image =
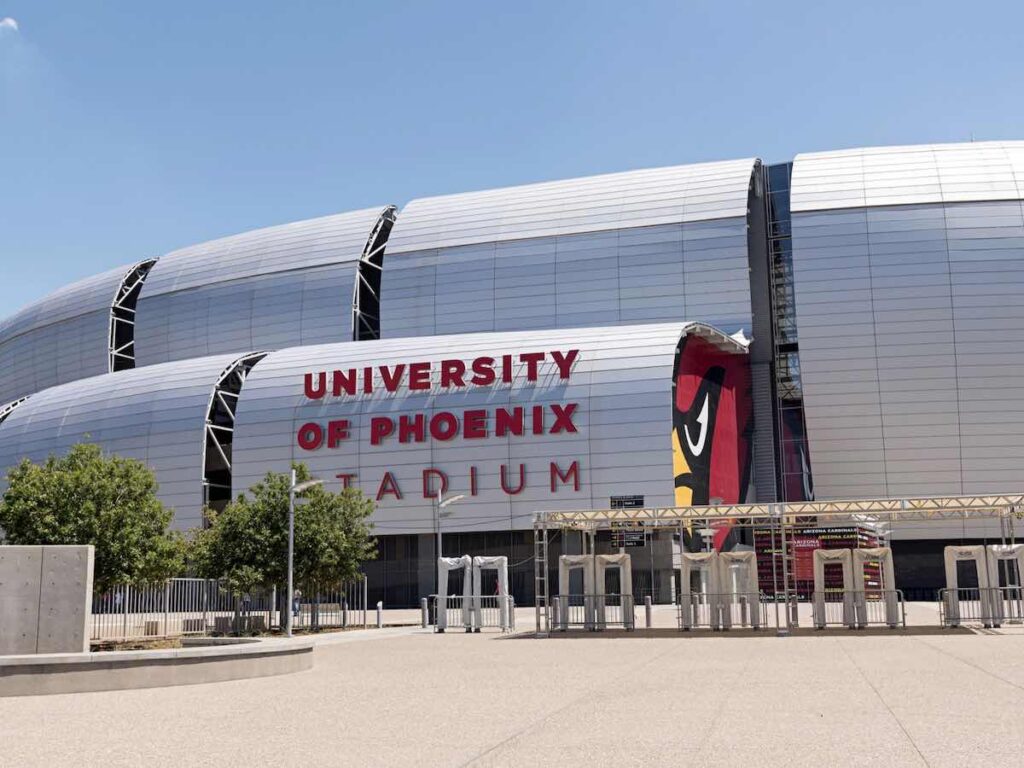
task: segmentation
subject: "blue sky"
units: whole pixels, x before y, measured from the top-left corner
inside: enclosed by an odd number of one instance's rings
[[[0,15],[18,23],[0,23],[0,317],[74,279],[199,241],[247,229],[382,203],[403,204],[414,197],[635,168],[757,155],[768,161],[788,160],[796,152],[864,145],[1024,137],[1024,5],[1019,2],[553,2],[232,2],[67,2],[0,0]]]

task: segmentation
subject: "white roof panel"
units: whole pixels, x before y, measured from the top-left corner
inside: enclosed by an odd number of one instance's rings
[[[401,212],[387,246],[389,258],[399,253],[480,243],[688,222],[746,215],[748,191],[756,159],[746,159],[649,169],[412,200]]]
[[[386,208],[380,206],[255,230],[183,248],[161,257],[148,276],[142,292],[140,302],[160,294],[206,286],[254,276],[344,262],[357,262],[362,254],[372,230]]]
[[[1024,198],[1024,140],[879,147],[799,154],[795,158],[792,178],[791,207],[793,213],[846,208],[996,200],[1015,200]]]
[[[109,310],[123,278],[135,265],[131,264],[118,267],[83,279],[60,288],[23,308],[15,314],[0,321],[0,344],[27,331],[62,321],[98,310]]]

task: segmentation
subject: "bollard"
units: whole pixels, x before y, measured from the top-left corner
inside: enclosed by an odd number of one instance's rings
[[[552,598],[552,613],[553,625],[556,627],[560,627],[560,602],[559,597],[556,596]]]
[[[376,624],[378,629],[383,627],[383,605],[382,601],[378,601],[376,605]]]
[[[421,610],[421,624],[422,628],[427,628],[429,624],[429,606],[427,598],[421,598],[420,604]]]
[[[645,596],[644,601],[645,606],[645,610],[646,628],[650,629],[652,626],[652,600],[650,596]]]

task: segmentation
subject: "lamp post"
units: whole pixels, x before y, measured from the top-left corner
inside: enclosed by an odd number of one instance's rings
[[[436,536],[437,558],[442,557],[442,542],[441,521],[442,517],[448,515],[442,515],[442,510],[451,504],[464,498],[464,494],[455,495],[446,499],[442,500],[442,491],[439,484],[436,500],[437,507]],[[439,589],[439,582],[435,589]]]
[[[293,467],[291,471],[291,478],[289,490],[288,544],[287,587],[287,622],[286,636],[292,638],[294,594],[294,541],[295,495],[312,487],[323,484],[323,480],[315,478],[296,484],[296,471]]]

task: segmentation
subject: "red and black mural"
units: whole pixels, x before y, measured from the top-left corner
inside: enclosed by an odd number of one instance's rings
[[[685,335],[676,350],[673,386],[673,417],[672,438],[676,506],[706,505],[716,498],[727,504],[742,503],[746,500],[751,468],[752,398],[749,359],[747,355],[724,352],[700,337]],[[714,538],[715,547],[720,549],[728,543],[729,529],[724,527]]]

